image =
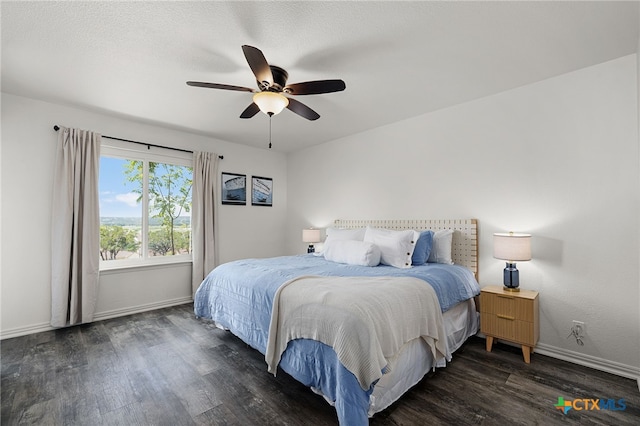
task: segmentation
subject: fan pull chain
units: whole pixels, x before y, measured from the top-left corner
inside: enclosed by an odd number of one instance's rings
[[[272,123],[271,125],[272,119],[272,114],[270,114],[269,117],[269,149],[273,148],[272,147],[271,137],[272,133]]]

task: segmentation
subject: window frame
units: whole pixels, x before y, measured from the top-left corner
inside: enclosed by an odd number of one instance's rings
[[[192,253],[166,256],[148,256],[149,225],[149,162],[163,163],[193,168],[193,157],[191,153],[155,147],[140,145],[118,140],[108,140],[102,139],[100,157],[107,157],[128,160],[143,161],[143,194],[141,206],[142,212],[142,249],[143,257],[135,259],[122,259],[115,261],[107,261],[99,260],[99,271],[106,271],[120,269],[146,267],[157,265],[164,265],[186,263],[192,263]]]

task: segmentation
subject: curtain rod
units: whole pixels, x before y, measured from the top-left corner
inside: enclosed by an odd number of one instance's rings
[[[131,140],[120,138],[110,136],[102,135],[102,137],[110,139],[115,140],[133,143],[147,146],[147,148],[154,147],[167,149],[172,150],[189,153],[193,153],[193,151],[183,149],[164,146],[148,143]],[[53,129],[57,131],[61,128],[57,125],[53,125]],[[224,159],[224,155],[219,155],[218,158],[220,159]]]

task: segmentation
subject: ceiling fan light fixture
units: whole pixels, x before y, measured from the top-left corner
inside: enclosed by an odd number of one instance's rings
[[[262,92],[255,93],[253,97],[253,101],[260,109],[264,113],[271,116],[280,113],[289,103],[289,99],[283,95],[277,92],[266,91]]]
[[[198,87],[254,93],[253,101],[240,115],[240,119],[248,119],[254,117],[260,110],[270,117],[281,112],[286,107],[292,112],[310,121],[320,118],[319,114],[301,102],[283,95],[283,92],[290,96],[320,94],[337,92],[345,90],[346,86],[345,82],[338,79],[307,81],[287,85],[288,74],[286,70],[277,66],[269,65],[260,49],[247,45],[243,45],[242,49],[248,64],[255,77],[260,92],[250,88],[225,84],[191,81],[187,81],[187,85]]]

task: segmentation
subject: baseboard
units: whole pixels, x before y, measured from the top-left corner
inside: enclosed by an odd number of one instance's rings
[[[94,315],[94,322],[148,311],[174,306],[192,302],[194,300],[190,297],[183,297],[181,298],[173,299],[141,305],[99,312]],[[56,329],[48,323],[42,323],[0,331],[0,340],[32,334],[40,332],[49,331]]]
[[[147,304],[135,306],[136,307],[118,309],[94,314],[94,321],[98,321],[144,312],[164,308],[193,302],[193,299],[189,296],[185,297]]]
[[[600,358],[560,348],[542,343],[538,343],[535,347],[534,352],[543,355],[573,363],[627,378],[637,380],[639,391],[640,389],[640,368],[631,366]],[[521,346],[507,341],[500,340],[501,343],[517,347]],[[486,339],[486,335],[478,331],[477,336]]]
[[[548,345],[542,343],[538,343],[535,348],[534,352],[573,363],[620,376],[637,380],[640,389],[640,368],[608,360],[593,356]]]
[[[50,326],[50,322],[35,324],[27,326],[4,330],[0,332],[0,340],[32,334],[38,333],[40,332],[53,330],[54,328]]]

